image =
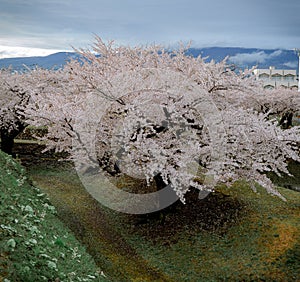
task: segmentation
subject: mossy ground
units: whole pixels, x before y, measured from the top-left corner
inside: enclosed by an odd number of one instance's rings
[[[255,194],[244,181],[236,182],[231,188],[221,186],[204,200],[198,200],[196,191],[191,191],[187,198],[187,205],[178,202],[161,212],[145,216],[127,215],[112,211],[103,207],[89,196],[85,191],[72,167],[68,164],[55,167],[56,163],[50,163],[49,158],[43,162],[39,159],[38,165],[27,163],[32,179],[47,193],[62,219],[73,231],[104,271],[109,274],[113,281],[252,281],[297,281],[300,276],[300,193],[289,189],[279,188],[287,202],[268,194],[261,188]],[[129,181],[120,178],[118,182]],[[140,185],[133,181],[131,185]]]
[[[245,182],[239,182],[229,189],[222,187],[215,193],[202,200],[197,200],[197,193],[191,191],[186,207],[180,204],[166,211],[164,219],[157,217],[137,225],[133,224],[136,220],[134,217],[124,216],[122,220],[118,217],[119,230],[131,245],[135,246],[138,253],[169,276],[174,281],[296,281],[300,276],[299,242],[300,236],[300,200],[299,193],[284,189],[280,189],[281,193],[289,200],[285,202],[267,194],[262,190],[257,193],[252,192]],[[134,228],[128,228],[132,224]]]

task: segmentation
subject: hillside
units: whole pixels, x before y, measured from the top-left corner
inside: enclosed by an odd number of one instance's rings
[[[269,68],[269,66],[273,66],[278,69],[298,69],[298,59],[293,50],[269,49],[243,48],[231,47],[211,47],[207,48],[189,48],[186,55],[198,56],[200,55],[208,61],[212,60],[219,61],[223,60],[226,57],[228,57],[228,63],[233,64],[239,68],[243,69],[255,66],[259,68]],[[6,68],[10,66],[15,70],[23,70],[25,69],[24,65],[31,68],[38,66],[49,69],[53,68],[55,69],[60,68],[71,58],[77,58],[80,56],[75,53],[69,52],[60,52],[43,57],[33,57],[11,58],[0,59],[0,68]]]
[[[228,62],[235,65],[239,68],[243,69],[247,68],[251,68],[252,66],[256,66],[259,68],[269,68],[269,66],[273,66],[278,69],[297,69],[298,63],[298,59],[296,55],[293,50],[267,49],[245,48],[238,48],[230,47],[226,48],[220,47],[210,47],[212,48],[195,49],[193,48],[189,49],[189,53],[194,56],[200,55],[203,57],[208,57],[208,60],[212,59],[216,61],[222,60],[228,56]]]
[[[56,69],[60,68],[71,58],[75,58],[78,56],[76,53],[68,52],[59,52],[46,56],[26,57],[8,58],[0,59],[0,68],[5,68],[12,67],[13,70],[16,70],[21,71],[26,69],[26,67],[33,68],[37,66],[47,69]]]

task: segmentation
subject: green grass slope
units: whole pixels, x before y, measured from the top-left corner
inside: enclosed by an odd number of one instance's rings
[[[97,268],[94,261],[91,257],[79,243],[71,232],[62,223],[56,216],[56,210],[42,192],[30,184],[23,168],[9,156],[0,151],[0,281],[10,282],[15,282],[20,281],[24,282],[53,281],[108,281],[101,270]]]

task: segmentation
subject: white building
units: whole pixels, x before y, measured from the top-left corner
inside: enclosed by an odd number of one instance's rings
[[[298,88],[298,84],[296,70],[294,70],[276,69],[275,67],[271,67],[268,69],[255,69],[253,73],[256,77],[256,79],[260,80],[263,82],[264,88],[271,88],[284,87],[293,89],[297,89]]]

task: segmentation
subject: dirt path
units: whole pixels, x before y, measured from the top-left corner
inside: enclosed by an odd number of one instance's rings
[[[66,173],[60,173],[56,171],[51,172],[52,166],[47,169],[45,165],[45,160],[43,161],[44,169],[30,163],[26,154],[27,149],[22,154],[19,150],[19,157],[28,168],[32,179],[35,185],[48,194],[51,201],[58,211],[58,215],[70,229],[74,232],[76,236],[83,244],[94,258],[99,267],[114,281],[120,282],[131,281],[173,281],[162,273],[150,266],[147,261],[136,253],[136,252],[113,227],[108,220],[99,203],[91,197],[80,183],[75,172],[71,170]],[[52,161],[48,156],[46,162]]]

